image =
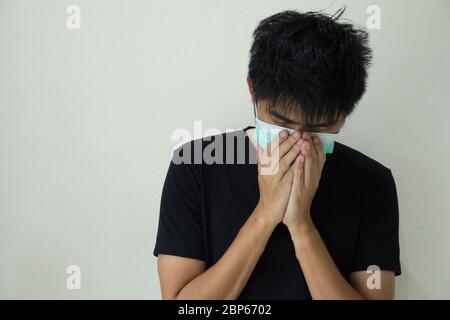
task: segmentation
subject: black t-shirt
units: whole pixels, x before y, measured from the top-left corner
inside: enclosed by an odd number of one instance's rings
[[[192,141],[177,149],[170,164],[163,188],[157,237],[153,255],[166,254],[203,260],[208,268],[218,261],[228,248],[256,206],[259,198],[255,149],[245,132],[249,127],[242,130]],[[351,272],[364,271],[370,266],[376,265],[382,270],[394,271],[396,275],[400,274],[398,227],[399,218],[396,188],[391,171],[380,163],[341,143],[335,142],[333,154],[327,154],[320,182],[311,206],[311,216],[330,254],[343,276],[348,280]],[[311,299],[310,294],[299,263],[296,258],[293,244],[287,227],[280,223],[273,232],[256,266],[239,299]]]

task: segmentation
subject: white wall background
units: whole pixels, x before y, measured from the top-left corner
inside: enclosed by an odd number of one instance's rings
[[[369,31],[375,57],[367,93],[355,112],[348,120],[340,141],[361,151],[392,169],[397,183],[401,214],[401,242],[403,274],[398,280],[397,298],[450,298],[450,129],[449,81],[450,61],[450,1],[298,1],[220,1],[198,0],[185,1],[57,0],[0,0],[0,298],[133,298],[156,299],[160,297],[155,259],[152,255],[158,218],[159,200],[172,146],[170,135],[174,129],[182,127],[193,130],[194,120],[202,120],[205,128],[238,128],[254,123],[245,81],[251,35],[259,20],[284,9],[313,10],[328,8],[330,13],[347,3],[346,17],[361,25],[366,25],[368,5],[375,4],[381,8],[381,29]],[[82,290],[66,289],[66,266],[78,264],[82,271]],[[66,7],[72,3],[81,7],[81,30],[71,31],[66,28]]]

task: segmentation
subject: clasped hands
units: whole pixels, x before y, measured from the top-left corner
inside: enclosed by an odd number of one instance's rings
[[[274,226],[282,222],[289,228],[313,226],[310,213],[311,204],[319,184],[326,157],[319,138],[310,136],[307,132],[296,131],[291,134],[283,130],[265,149],[258,147],[258,179],[260,198],[258,205],[262,216]]]

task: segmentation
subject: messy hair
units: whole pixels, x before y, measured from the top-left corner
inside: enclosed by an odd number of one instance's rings
[[[346,8],[344,7],[332,15],[316,12],[301,13],[296,11],[286,11],[275,14],[261,21],[253,34],[254,41],[251,47],[248,74],[251,80],[256,101],[267,99],[269,112],[275,111],[279,114],[289,114],[293,112],[301,115],[306,123],[312,124],[324,120],[331,125],[350,114],[366,90],[367,70],[371,63],[372,53],[368,43],[368,33],[347,21],[339,21]]]

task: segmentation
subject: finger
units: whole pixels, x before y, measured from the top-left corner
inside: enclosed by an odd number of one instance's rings
[[[278,168],[279,163],[285,154],[293,147],[300,137],[302,135],[298,132],[294,132],[293,134],[289,135],[287,131],[283,131],[280,135],[280,139],[283,139],[278,145],[274,144],[270,147],[271,151],[269,156],[270,158],[270,165],[274,168]],[[284,171],[281,173],[284,174]]]
[[[280,144],[281,144],[289,137],[289,133],[285,130],[279,132],[271,142],[267,145],[266,149],[268,150],[269,156],[270,156],[279,148]]]
[[[295,160],[294,165],[294,180],[295,186],[302,185],[304,185],[304,161],[305,159],[303,154],[299,154]]]
[[[282,179],[284,174],[289,170],[297,157],[300,154],[303,141],[300,138],[293,146],[281,159],[279,162],[279,170],[280,180]]]
[[[310,148],[312,161],[314,165],[319,166],[319,160],[318,155],[314,146],[314,137],[312,137],[309,133],[305,131],[303,134],[303,138],[308,141],[310,142]]]
[[[319,164],[320,169],[322,170],[323,167],[326,160],[326,156],[323,150],[323,147],[320,138],[316,137],[314,139],[314,144],[316,152],[318,156]]]
[[[258,165],[265,167],[266,166],[270,165],[271,161],[271,156],[273,153],[274,148],[278,147],[279,143],[283,142],[288,136],[288,133],[285,131],[281,131],[283,132],[278,133],[272,141],[264,148],[257,144],[257,157]]]
[[[293,164],[292,164],[285,173],[282,177],[280,181],[282,181],[288,183],[292,183],[293,179],[294,179],[294,175]]]
[[[307,140],[303,143],[302,150],[302,154],[303,154],[305,158],[304,165],[304,174],[305,186],[310,182],[312,178],[314,173],[314,166],[315,166],[313,162],[311,148],[312,148],[311,144],[311,140]]]
[[[309,140],[311,139],[310,135],[307,131],[303,131],[302,136],[303,139],[305,140]]]
[[[279,158],[281,159],[297,142],[301,137],[301,136],[300,132],[296,131],[289,135],[289,136],[286,140],[281,143],[280,144],[278,148]]]
[[[319,167],[319,158],[316,147],[315,148],[316,140],[317,139],[321,140],[319,138],[315,136],[316,137],[311,137],[311,154],[313,161],[314,164]]]

